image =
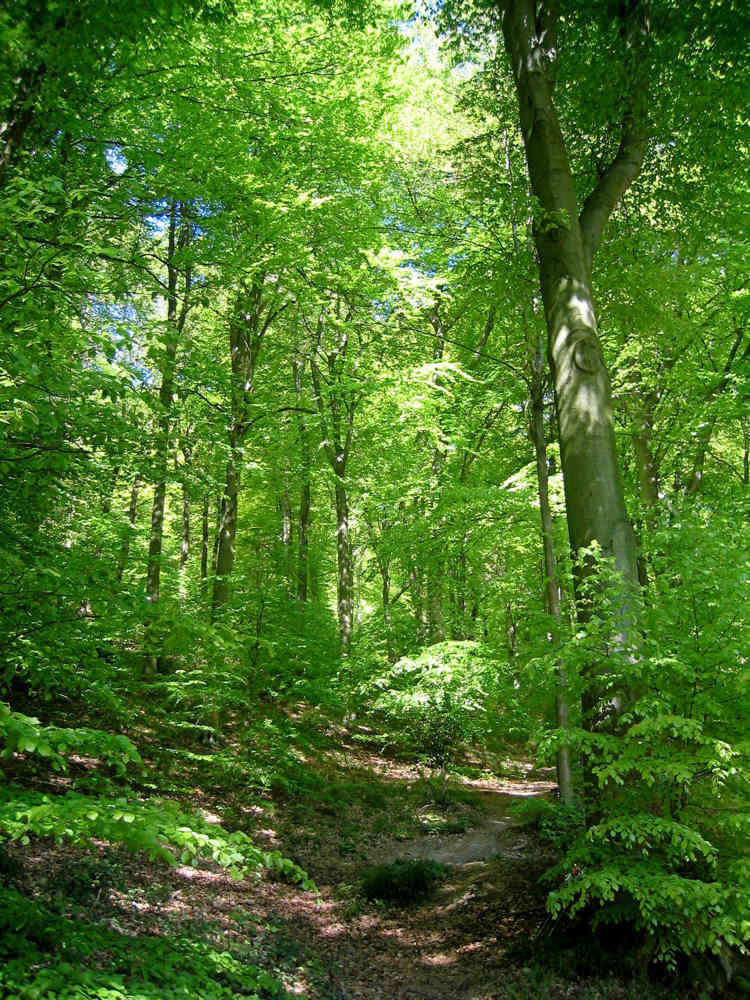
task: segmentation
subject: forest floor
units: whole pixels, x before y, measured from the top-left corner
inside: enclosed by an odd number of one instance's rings
[[[213,865],[171,867],[100,844],[98,850],[104,877],[72,847],[44,842],[12,847],[27,892],[45,895],[70,885],[84,891],[87,918],[134,938],[150,934],[200,937],[218,949],[230,949],[274,973],[291,993],[317,1000],[529,1000],[536,998],[594,1000],[676,996],[671,992],[622,974],[616,975],[571,958],[546,964],[539,957],[552,937],[539,878],[554,860],[548,849],[513,813],[513,805],[553,793],[552,774],[535,772],[530,761],[510,757],[470,761],[450,783],[445,801],[419,765],[356,742],[356,734],[335,726],[318,747],[292,750],[293,767],[263,795],[253,788],[207,776],[204,764],[232,758],[232,748],[222,753],[196,747],[183,751],[160,751],[154,741],[150,769],[205,818],[250,833],[261,847],[280,850],[305,868],[318,888],[309,892],[270,874],[238,882]],[[359,890],[361,873],[369,866],[416,857],[450,865],[448,877],[425,899],[402,907],[363,900]],[[95,890],[80,884],[88,878]]]

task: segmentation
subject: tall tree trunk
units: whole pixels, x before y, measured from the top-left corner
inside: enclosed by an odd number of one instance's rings
[[[303,482],[301,487],[298,528],[297,586],[297,598],[300,603],[307,603],[309,547],[308,531],[311,505],[309,467],[308,465],[306,475],[303,467]]]
[[[597,332],[591,285],[592,262],[606,223],[618,200],[640,172],[645,146],[643,110],[645,80],[632,80],[617,154],[586,201],[579,218],[575,187],[552,94],[556,59],[556,4],[537,4],[529,0],[508,0],[503,11],[503,31],[516,85],[530,183],[539,207],[534,229],[548,337],[548,351],[557,397],[561,454],[571,548],[576,555],[596,541],[605,556],[613,557],[618,576],[610,584],[617,613],[617,642],[622,648],[633,639],[638,588],[635,539],[627,514],[615,443],[610,383]],[[605,707],[591,698],[589,723],[595,726],[624,706],[621,692]],[[642,41],[642,26],[633,23],[634,52]],[[583,562],[579,572],[591,572],[593,566]]]
[[[224,495],[221,501],[220,521],[217,534],[216,561],[211,617],[212,622],[229,601],[229,580],[234,564],[240,478],[238,466],[240,459],[240,452],[236,435],[230,435],[230,457],[227,464]]]
[[[636,416],[636,425],[633,440],[634,450],[638,472],[640,498],[644,506],[651,512],[656,509],[659,499],[659,483],[658,464],[652,448],[653,420],[653,412],[657,399],[655,393],[650,393],[645,397],[639,394],[639,404]]]
[[[136,522],[138,498],[140,486],[140,478],[136,476],[132,485],[128,513],[128,528],[123,540],[118,563],[116,578],[118,583],[121,582],[127,562],[129,551],[131,536]]]
[[[686,489],[687,495],[695,495],[699,490],[703,481],[705,461],[711,439],[717,422],[718,416],[714,410],[700,425],[696,434],[697,446],[691,476]],[[729,383],[732,366],[744,336],[744,327],[739,327],[735,332],[735,336],[720,381],[710,389],[707,395],[707,401],[717,398],[725,391]],[[746,346],[741,359],[746,360],[750,355],[750,341]]]
[[[160,595],[160,579],[168,463],[177,345],[187,317],[191,279],[189,269],[185,270],[182,303],[180,307],[178,291],[179,271],[174,262],[175,252],[188,246],[190,233],[189,226],[184,217],[184,207],[172,201],[170,209],[168,236],[167,279],[167,312],[161,385],[159,395],[160,409],[157,426],[155,465],[156,469],[147,570],[146,587],[147,598],[152,608],[158,606]],[[145,674],[152,675],[157,672],[159,652],[152,633],[150,619],[145,623]],[[178,238],[178,220],[180,224]]]
[[[390,663],[394,663],[396,659],[392,622],[390,565],[390,559],[381,555],[377,560],[381,575],[381,591],[386,642],[387,657]]]
[[[258,274],[249,289],[245,288],[238,295],[229,328],[232,379],[231,416],[228,458],[224,493],[222,499],[211,616],[211,621],[215,620],[229,600],[229,582],[234,564],[242,465],[245,442],[250,425],[250,406],[256,369],[264,336],[279,310],[270,305],[264,319],[263,278]]]
[[[179,574],[179,596],[180,604],[184,603],[186,596],[186,574],[187,564],[190,548],[190,526],[191,504],[186,484],[183,484],[182,490],[183,492],[182,523],[180,553]]]
[[[342,368],[346,361],[348,338],[346,323],[351,317],[351,310],[345,320],[335,327],[335,345],[324,355],[327,365],[326,394],[323,390],[323,381],[315,354],[320,352],[324,328],[323,313],[319,315],[315,335],[315,341],[310,359],[313,390],[320,421],[323,446],[333,473],[336,505],[337,588],[337,610],[341,648],[344,653],[348,652],[353,632],[354,608],[354,588],[353,555],[350,533],[346,479],[346,470],[353,435],[355,410],[360,399],[356,392],[342,388]]]
[[[349,526],[348,499],[343,475],[336,477],[335,484],[337,527],[337,608],[339,628],[342,650],[347,651],[350,645],[353,631],[354,607],[354,593],[353,560]]]
[[[556,623],[550,638],[555,645],[559,645],[559,635],[557,631],[561,612],[560,587],[557,575],[557,563],[554,549],[553,520],[549,497],[546,440],[544,421],[544,380],[542,368],[542,344],[532,363],[531,392],[531,414],[530,429],[535,451],[544,561],[544,583],[545,611],[554,618]],[[573,799],[569,747],[561,746],[556,753],[556,768],[560,800],[567,805],[572,805]],[[566,690],[567,680],[563,665],[559,663],[556,672],[557,689],[555,703],[558,730],[564,733],[568,726],[569,707]]]
[[[190,531],[191,503],[188,485],[188,475],[192,459],[193,444],[190,440],[190,432],[188,429],[183,436],[181,446],[184,460],[182,470],[182,509],[179,568],[178,587],[179,603],[181,607],[187,596],[187,564],[190,551]]]
[[[445,540],[441,537],[440,524],[436,521],[434,509],[439,500],[441,479],[445,463],[445,450],[440,441],[434,446],[431,464],[431,479],[428,502],[432,507],[430,522],[430,552],[425,567],[429,643],[441,642],[445,637],[444,614],[443,602],[444,598],[444,576],[445,572],[444,551]],[[444,322],[437,303],[429,312],[429,320],[434,333],[433,361],[437,363],[443,360],[446,334],[453,324]],[[444,382],[436,371],[431,380],[432,384],[438,391]],[[432,503],[432,498],[436,498],[436,503]]]
[[[281,517],[281,534],[283,569],[283,573],[285,581],[285,588],[288,596],[291,597],[295,589],[295,574],[293,566],[293,516],[288,477],[285,473],[282,490],[279,502],[279,510]]]
[[[201,534],[201,564],[200,569],[201,589],[205,590],[208,573],[209,551],[209,497],[207,493],[203,497],[202,509]]]
[[[214,539],[211,551],[210,578],[215,578],[217,570],[218,554],[221,531],[221,526],[224,514],[224,507],[225,503],[223,495],[217,497],[216,508],[216,518],[214,534]]]
[[[292,364],[297,410],[297,424],[300,452],[300,464],[301,478],[298,533],[297,570],[297,600],[303,604],[307,602],[309,546],[308,531],[310,519],[311,499],[311,463],[309,437],[306,424],[300,411],[302,399],[302,374],[303,362],[294,360]]]

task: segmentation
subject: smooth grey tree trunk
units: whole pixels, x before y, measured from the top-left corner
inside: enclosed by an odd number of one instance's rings
[[[323,381],[316,357],[317,352],[322,353],[322,339],[324,327],[323,314],[319,316],[310,360],[314,396],[320,420],[323,447],[334,477],[336,516],[337,580],[337,611],[341,649],[346,654],[351,643],[354,621],[354,581],[352,545],[350,535],[346,472],[354,428],[354,418],[358,400],[357,393],[342,389],[341,380],[348,347],[347,321],[352,317],[350,312],[343,323],[339,323],[335,329],[335,342],[331,349],[323,354],[327,367],[327,379]]]
[[[201,563],[200,570],[201,588],[205,589],[208,574],[209,552],[209,499],[208,494],[204,494],[202,509],[201,532]]]
[[[300,501],[298,525],[297,589],[297,598],[300,603],[307,603],[308,580],[309,544],[308,531],[310,521],[311,499],[309,464],[305,468],[303,464],[303,480],[300,492]]]
[[[690,496],[695,495],[700,489],[703,481],[705,461],[718,418],[715,409],[699,426],[696,434],[697,446],[691,476],[685,492]],[[729,383],[732,367],[745,333],[744,328],[740,327],[735,332],[735,336],[720,380],[707,394],[707,402],[714,400],[724,393]],[[746,346],[741,358],[744,362],[750,355],[750,341]]]
[[[190,549],[190,530],[191,504],[189,495],[187,490],[187,486],[183,483],[182,529],[181,534],[179,574],[179,597],[181,605],[185,601],[187,592],[186,573],[188,560]]]
[[[118,583],[122,580],[129,553],[131,535],[135,526],[140,485],[140,479],[136,475],[131,489],[130,500],[128,510],[128,528],[123,540],[117,570],[116,578]]]
[[[308,429],[301,411],[302,403],[302,375],[305,358],[292,360],[292,371],[294,383],[297,411],[297,426],[300,454],[300,467],[301,479],[298,527],[297,564],[296,574],[297,578],[296,594],[298,602],[302,604],[307,603],[308,583],[309,539],[308,534],[310,520],[311,502],[311,461]]]
[[[285,581],[285,587],[288,597],[292,597],[295,593],[296,576],[294,564],[293,543],[293,515],[291,498],[289,490],[289,477],[285,473],[278,505],[281,518],[282,570]]]
[[[575,186],[553,97],[554,75],[557,56],[557,5],[523,0],[510,0],[503,6],[503,32],[516,86],[529,179],[538,208],[534,229],[548,337],[548,353],[556,392],[570,545],[576,557],[596,542],[604,555],[613,559],[618,575],[609,584],[617,612],[617,644],[623,648],[634,639],[638,585],[635,538],[626,510],[615,440],[610,383],[598,336],[591,281],[593,257],[615,205],[639,173],[645,149],[645,132],[642,108],[644,81],[633,80],[618,151],[579,213]],[[618,694],[603,712],[606,717],[623,709],[623,696]],[[642,28],[635,22],[631,34],[635,46],[642,45]],[[586,559],[579,562],[579,575],[594,571],[594,565]],[[602,705],[588,705],[593,715],[602,711]]]
[[[354,582],[352,549],[349,528],[348,498],[343,475],[336,478],[335,487],[337,530],[337,611],[342,649],[346,651],[350,646],[353,632],[354,616]]]

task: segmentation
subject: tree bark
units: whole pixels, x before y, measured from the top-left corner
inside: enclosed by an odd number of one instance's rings
[[[352,639],[354,615],[354,583],[352,550],[349,529],[348,499],[343,475],[336,478],[335,487],[337,526],[337,609],[341,644],[344,651],[348,650]]]
[[[293,516],[291,499],[289,491],[289,484],[288,475],[284,474],[284,478],[281,495],[279,499],[279,510],[281,517],[281,533],[283,572],[286,592],[289,597],[293,596],[295,589],[295,575],[293,557]]]
[[[6,175],[12,166],[34,116],[35,104],[39,96],[46,72],[46,65],[42,62],[27,66],[21,73],[16,83],[16,90],[4,116],[4,121],[0,122],[0,190],[3,187]]]
[[[167,268],[167,311],[161,384],[159,394],[160,409],[157,426],[155,465],[156,469],[146,581],[146,596],[152,608],[158,606],[160,595],[160,578],[170,434],[171,427],[177,345],[188,314],[191,277],[189,267],[184,270],[184,285],[181,305],[178,292],[179,272],[174,262],[175,252],[187,247],[190,237],[190,228],[184,216],[184,206],[172,201],[169,220]],[[155,674],[158,667],[158,653],[148,620],[145,625],[145,671],[147,675]]]
[[[611,584],[617,611],[617,644],[624,647],[633,637],[638,586],[635,539],[626,510],[615,442],[610,383],[598,336],[591,286],[592,260],[610,212],[640,170],[646,144],[639,104],[631,103],[624,118],[620,148],[578,216],[576,192],[561,128],[552,97],[556,51],[556,5],[510,0],[503,7],[503,32],[516,86],[529,178],[538,207],[534,230],[548,337],[548,351],[556,392],[569,534],[572,551],[577,555],[597,542],[604,556],[613,557],[618,581]],[[588,560],[579,561],[579,573],[587,574],[594,568]],[[622,697],[616,696],[610,709],[622,710]]]
[[[294,360],[292,364],[297,410],[297,424],[300,454],[301,478],[298,530],[297,569],[297,600],[303,604],[307,602],[309,545],[308,533],[311,504],[311,463],[309,437],[304,418],[299,410],[302,402],[302,379],[303,361]]]
[[[140,485],[140,479],[136,476],[132,485],[128,513],[128,528],[123,540],[117,570],[116,579],[119,584],[122,580],[128,557],[131,537],[135,525],[137,514],[137,508]]]
[[[202,512],[202,520],[201,525],[202,529],[201,540],[201,565],[200,569],[201,589],[205,588],[208,573],[209,551],[209,499],[208,494],[205,494],[203,499]]]
[[[324,383],[315,355],[321,348],[323,332],[323,314],[318,319],[313,350],[310,360],[313,391],[320,420],[323,446],[333,473],[336,507],[337,579],[337,610],[341,647],[344,654],[348,651],[353,634],[354,598],[353,558],[349,526],[348,501],[346,486],[346,469],[352,441],[355,414],[358,398],[355,392],[342,390],[340,386],[342,370],[348,347],[348,335],[345,322],[337,327],[334,347],[324,354],[327,367],[327,378]],[[324,394],[323,384],[330,390]]]
[[[559,645],[559,635],[557,631],[561,613],[560,586],[557,576],[557,562],[554,548],[553,519],[549,497],[546,437],[544,423],[544,380],[542,370],[542,353],[541,348],[532,362],[530,431],[535,450],[544,562],[544,584],[545,610],[556,621],[550,639],[554,645]],[[573,792],[569,748],[561,745],[556,754],[556,768],[560,801],[567,805],[573,805]],[[563,664],[559,663],[556,672],[557,689],[555,703],[557,726],[563,734],[568,728],[569,705],[566,692],[567,680]]]
[[[179,574],[179,592],[180,604],[184,603],[186,596],[186,571],[190,548],[190,527],[191,505],[190,498],[187,490],[187,486],[184,483],[182,488],[183,492],[182,523],[180,553]]]
[[[688,496],[695,495],[699,490],[703,482],[705,461],[709,446],[718,418],[715,411],[701,423],[696,434],[697,446],[692,472],[686,490]],[[735,336],[720,381],[712,387],[707,395],[707,400],[712,400],[718,397],[726,390],[730,378],[732,366],[744,336],[744,328],[740,327],[735,332]],[[742,356],[743,361],[750,355],[750,341],[746,346]]]
[[[242,465],[245,441],[250,427],[250,406],[256,369],[264,336],[279,310],[269,306],[263,318],[263,279],[257,275],[251,287],[241,291],[237,298],[233,315],[229,325],[232,384],[231,395],[231,419],[229,437],[229,450],[224,493],[222,499],[211,616],[213,622],[229,601],[229,582],[234,564]]]
[[[656,393],[651,393],[645,398],[641,397],[636,415],[636,425],[633,442],[638,472],[640,498],[647,510],[652,511],[656,508],[659,500],[659,481],[658,464],[652,448],[653,420],[653,412],[656,401]]]

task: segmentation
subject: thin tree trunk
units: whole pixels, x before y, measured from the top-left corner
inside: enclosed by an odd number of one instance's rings
[[[178,221],[182,208],[173,200],[170,211],[168,238],[167,279],[167,312],[161,385],[159,395],[160,410],[157,427],[155,466],[156,472],[152,510],[146,584],[147,599],[153,609],[158,605],[160,596],[160,580],[165,508],[169,444],[172,416],[176,356],[178,342],[187,316],[191,272],[185,270],[183,302],[180,310],[178,296],[178,270],[174,263],[175,252],[186,247],[189,240],[189,230],[183,216],[178,239]],[[144,646],[145,650],[145,671],[147,675],[155,674],[158,667],[158,653],[152,632],[150,618],[145,624]]]
[[[701,423],[696,434],[697,446],[692,472],[686,490],[687,495],[692,496],[698,492],[703,482],[705,461],[709,446],[717,421],[717,414],[715,411]],[[735,331],[735,337],[726,362],[721,380],[707,394],[709,399],[714,399],[722,394],[726,390],[729,380],[733,363],[744,336],[744,328],[740,328]],[[742,355],[742,361],[750,355],[750,341]]]
[[[302,383],[301,379],[303,363],[295,360],[292,364],[295,388],[296,402],[298,408],[297,423],[300,452],[301,480],[298,528],[297,577],[297,600],[303,604],[307,602],[309,548],[308,531],[310,519],[311,499],[311,462],[308,430],[300,410],[302,399]]]
[[[335,488],[337,524],[337,611],[342,650],[346,652],[350,646],[353,630],[354,606],[354,587],[352,550],[349,529],[348,497],[343,477],[336,477]]]
[[[243,289],[237,297],[234,313],[229,325],[232,378],[231,420],[229,448],[224,495],[222,501],[211,616],[213,622],[229,601],[229,582],[234,564],[242,465],[245,442],[250,425],[250,405],[256,369],[264,335],[279,310],[269,307],[263,320],[263,277],[257,276],[250,289]]]
[[[310,516],[311,499],[310,492],[309,467],[307,467],[307,476],[303,469],[303,481],[300,494],[300,502],[298,528],[297,588],[297,598],[300,603],[307,603],[309,547],[308,531]]]
[[[318,319],[310,362],[313,390],[321,426],[321,435],[325,452],[334,475],[334,483],[336,506],[337,588],[337,610],[341,647],[344,654],[348,651],[353,634],[354,604],[353,552],[351,543],[346,482],[346,470],[354,428],[354,417],[358,401],[356,393],[343,391],[336,393],[336,386],[341,384],[341,366],[345,361],[348,344],[348,336],[345,324],[338,327],[336,345],[325,355],[328,371],[326,385],[332,387],[330,392],[323,394],[321,376],[315,356],[315,351],[320,351],[323,332],[323,314]]]
[[[431,545],[429,559],[425,567],[429,640],[430,644],[442,641],[445,637],[443,598],[445,565],[443,555],[444,540],[440,536],[440,528],[435,519],[433,506],[430,534]],[[434,334],[433,362],[441,362],[444,355],[445,337],[450,325],[443,323],[437,304],[429,313],[429,318]],[[445,449],[438,444],[434,447],[431,465],[431,480],[428,504],[431,497],[440,498],[440,483],[445,462]],[[431,380],[434,387],[439,390],[442,385],[442,380],[439,374],[435,373]]]
[[[546,612],[556,620],[550,639],[554,645],[559,646],[559,634],[557,630],[561,615],[560,587],[557,576],[557,563],[554,549],[553,520],[549,498],[546,438],[544,423],[544,382],[542,370],[542,353],[541,348],[532,363],[531,396],[532,407],[530,429],[535,451],[544,561],[544,586],[545,606]],[[567,805],[572,805],[573,799],[569,747],[560,745],[556,755],[556,768],[560,801]],[[555,702],[557,726],[563,734],[568,728],[569,709],[566,691],[568,681],[561,661],[556,669],[557,692]]]
[[[131,490],[130,501],[128,511],[128,529],[123,539],[117,571],[116,578],[118,583],[121,582],[128,557],[130,544],[130,539],[136,522],[138,498],[140,486],[140,480],[136,475]]]
[[[390,592],[391,583],[390,574],[390,559],[383,557],[377,559],[381,575],[381,591],[386,642],[387,655],[389,662],[393,663],[396,661],[396,657],[393,639],[392,616]]]
[[[42,63],[29,67],[23,71],[16,84],[17,89],[5,114],[5,120],[0,123],[0,189],[3,186],[6,174],[12,166],[33,118],[36,103],[46,71],[46,66]]]
[[[201,589],[205,590],[208,573],[209,551],[209,498],[207,493],[203,496],[202,513],[202,519],[201,524],[202,528],[201,541],[201,565],[200,569]]]
[[[221,511],[219,528],[217,533],[216,562],[211,618],[212,622],[229,601],[229,580],[234,564],[238,509],[238,500],[240,479],[237,464],[239,460],[239,449],[234,438],[230,444],[231,456],[227,464],[224,495],[221,502]]]
[[[218,554],[221,530],[225,501],[223,495],[217,497],[216,508],[216,519],[213,544],[211,552],[211,557],[210,574],[211,578],[215,578],[217,570]]]
[[[190,526],[191,504],[186,485],[183,483],[183,498],[181,539],[179,573],[179,594],[180,604],[184,603],[186,596],[186,571],[190,548]]]
[[[289,492],[288,478],[285,474],[282,491],[279,503],[279,507],[281,518],[281,532],[283,571],[287,594],[291,597],[294,591],[294,577],[292,545],[293,541],[293,517],[291,499]]]

